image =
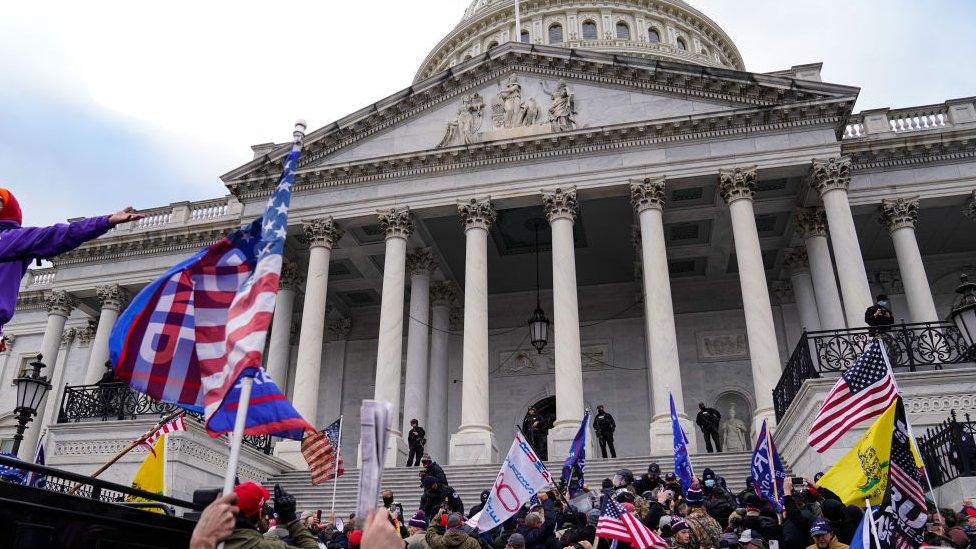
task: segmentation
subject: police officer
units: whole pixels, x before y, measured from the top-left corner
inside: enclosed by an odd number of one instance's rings
[[[607,459],[607,447],[609,446],[610,454],[612,458],[616,458],[613,435],[616,426],[613,416],[606,412],[603,405],[597,405],[597,413],[593,422],[593,427],[599,441],[602,457]]]

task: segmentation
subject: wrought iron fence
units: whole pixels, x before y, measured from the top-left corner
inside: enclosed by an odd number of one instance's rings
[[[864,352],[876,335],[884,342],[893,370],[913,371],[931,369],[941,369],[946,365],[965,363],[975,361],[966,342],[956,325],[948,322],[897,324],[882,329],[865,327],[852,329],[805,332],[794,350],[774,391],[774,403],[777,419],[782,417],[797,394],[804,380],[821,377],[826,373],[840,373],[848,367]]]
[[[126,383],[107,383],[101,384],[74,386],[66,386],[58,417],[58,423],[67,423],[89,421],[129,420],[141,417],[162,417],[177,409],[172,405],[158,401],[142,393],[132,390]],[[268,455],[272,454],[273,446],[271,435],[245,436],[242,442]],[[186,416],[202,423],[202,416],[188,411]]]
[[[963,422],[958,419],[955,410],[950,410],[950,417],[937,427],[929,428],[923,436],[918,439],[918,447],[934,489],[959,477],[976,476],[976,424],[967,413]]]

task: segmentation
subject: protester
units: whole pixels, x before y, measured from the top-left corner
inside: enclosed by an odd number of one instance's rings
[[[740,549],[767,549],[768,546],[766,541],[751,530],[747,529],[741,533],[738,541]]]
[[[671,549],[700,549],[692,539],[692,533],[689,524],[685,521],[679,519],[671,524],[670,528],[672,537],[670,544]]]
[[[457,493],[449,486],[443,485],[434,477],[429,476],[423,478],[423,484],[425,491],[421,498],[420,507],[424,512],[426,516],[435,516],[439,510],[444,509],[457,513],[463,513],[464,509],[462,500]]]
[[[545,493],[538,493],[537,497],[540,503],[541,509],[535,510],[526,515],[523,524],[516,528],[516,533],[524,536],[526,549],[547,549],[555,539],[554,534],[556,523],[556,513],[553,500]]]
[[[408,536],[404,540],[407,549],[428,549],[426,538],[426,531],[429,526],[423,511],[418,511],[407,523]]]
[[[652,491],[664,485],[664,481],[661,477],[661,467],[656,463],[652,463],[648,465],[647,474],[643,476],[635,483],[635,492],[642,495],[648,491]]]
[[[864,319],[866,324],[871,327],[868,334],[873,337],[882,332],[886,331],[886,327],[894,324],[894,318],[890,308],[890,302],[888,298],[885,294],[879,294],[874,305],[868,307],[865,311]]]
[[[286,525],[292,539],[292,545],[276,540],[263,539],[263,532],[268,526],[262,514],[262,510],[270,495],[267,489],[255,482],[246,482],[235,487],[234,491],[237,495],[240,514],[233,532],[225,541],[224,549],[277,549],[289,547],[297,547],[305,549],[319,549],[318,541],[308,530],[296,514],[296,499],[279,486],[275,484],[274,511],[282,523]]]
[[[393,491],[389,489],[385,489],[381,491],[381,495],[383,506],[389,513],[394,523],[394,527],[405,537],[407,531],[404,522],[404,510],[402,504],[394,499]]]
[[[599,442],[602,457],[607,459],[607,451],[609,446],[610,457],[616,458],[616,453],[614,445],[614,432],[616,427],[614,419],[612,415],[606,412],[603,405],[597,405],[597,413],[593,421],[593,427]]]
[[[721,525],[727,525],[729,517],[736,507],[733,497],[722,484],[712,469],[704,468],[702,476],[702,489],[705,500],[705,507],[709,515],[715,519]]]
[[[713,547],[717,545],[723,529],[715,519],[708,514],[704,507],[704,494],[699,484],[696,480],[689,489],[686,498],[688,513],[685,519],[689,526],[693,542],[696,547]]]
[[[526,545],[525,539],[522,535],[517,533],[513,533],[508,539],[506,543],[503,547],[506,549],[525,549]]]
[[[433,477],[442,485],[448,485],[449,483],[443,468],[433,460],[429,454],[424,454],[421,460],[422,467],[420,474],[421,479],[428,476]]]
[[[720,453],[722,452],[722,447],[719,435],[719,428],[721,419],[721,415],[719,411],[713,408],[707,407],[703,402],[699,402],[699,412],[696,417],[696,423],[702,431],[705,442],[707,453],[713,453],[713,442],[716,450]]]
[[[482,510],[487,502],[490,494],[489,490],[486,489],[481,492],[480,497],[480,503],[474,505],[470,509],[467,515],[468,519],[472,517]]]
[[[192,533],[190,545],[190,549],[214,549],[219,542],[229,538],[234,530],[236,518],[241,510],[236,505],[238,498],[236,492],[225,496],[219,497],[204,509]]]
[[[522,423],[522,432],[526,439],[532,446],[539,458],[546,460],[548,459],[547,448],[547,428],[545,419],[537,413],[534,407],[529,407]]]
[[[14,315],[21,282],[31,261],[38,259],[48,259],[76,248],[86,242],[97,238],[119,224],[139,220],[144,216],[135,212],[133,208],[127,207],[111,215],[85,219],[46,227],[22,227],[23,219],[21,206],[9,189],[0,188],[0,333]]]
[[[823,520],[819,520],[814,523],[809,532],[815,542],[807,548],[809,549],[849,549],[848,545],[838,542],[827,522]]]
[[[462,515],[458,513],[451,513],[447,516],[446,527],[446,532],[442,535],[438,532],[437,527],[432,524],[427,530],[425,537],[425,541],[430,549],[481,549],[481,545],[477,540],[461,530],[464,523],[464,519]],[[436,514],[434,523],[439,522],[443,512]]]
[[[595,536],[596,526],[601,512],[597,509],[593,509],[587,514],[570,511],[569,527],[563,532],[559,539],[559,543],[558,547],[571,547],[578,542],[592,540]]]
[[[420,466],[426,443],[426,432],[421,426],[420,428],[418,419],[411,419],[410,423],[411,427],[407,439],[409,451],[408,459],[406,465],[407,467]]]

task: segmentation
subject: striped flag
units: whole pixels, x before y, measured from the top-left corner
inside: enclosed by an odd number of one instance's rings
[[[318,485],[344,474],[340,437],[341,429],[341,417],[321,431],[307,436],[302,442],[302,453],[310,468],[312,484]]]
[[[604,494],[602,504],[602,510],[596,529],[596,536],[626,542],[638,549],[668,549],[669,545],[666,541],[646,526],[631,513],[623,509],[618,503],[608,496]]]
[[[149,451],[155,455],[154,444],[158,438],[166,434],[179,431],[186,431],[185,417],[184,415],[180,415],[159,427],[142,442],[142,445],[146,446]]]
[[[881,549],[901,549],[916,548],[923,544],[928,513],[927,506],[918,463],[913,452],[910,432],[902,400],[897,399],[891,449],[887,491],[876,523]]]
[[[881,415],[897,398],[898,393],[887,354],[880,339],[875,339],[866,351],[858,357],[854,364],[845,370],[836,384],[827,396],[812,424],[807,443],[818,452],[823,453],[853,427],[864,421]]]

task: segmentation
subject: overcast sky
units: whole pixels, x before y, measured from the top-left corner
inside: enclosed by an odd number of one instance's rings
[[[469,0],[396,0],[253,2],[243,0],[50,2],[5,2],[0,23],[0,185],[9,187],[21,198],[28,224],[50,223],[72,217],[105,213],[129,204],[143,208],[226,195],[218,176],[251,159],[250,144],[288,140],[294,119],[301,117],[317,128],[408,86],[425,55],[459,20]],[[811,62],[823,62],[824,81],[862,87],[857,109],[923,105],[976,94],[976,3],[968,0],[688,0],[720,24],[738,45],[749,71],[765,72]]]

